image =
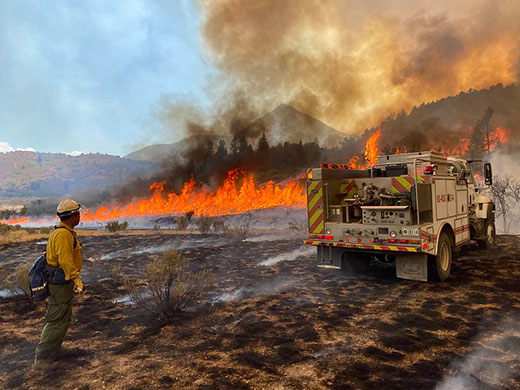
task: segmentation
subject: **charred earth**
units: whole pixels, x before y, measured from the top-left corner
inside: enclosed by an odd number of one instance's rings
[[[353,278],[337,270],[316,269],[313,249],[302,247],[299,238],[284,238],[279,234],[256,234],[239,243],[226,235],[162,234],[95,236],[84,237],[84,277],[89,292],[77,300],[71,328],[64,345],[73,348],[54,370],[35,372],[31,368],[34,351],[43,325],[44,308],[31,308],[18,296],[0,298],[0,389],[72,388],[77,389],[148,389],[152,388],[221,389],[520,389],[520,238],[516,236],[499,236],[497,249],[491,253],[471,245],[458,255],[450,277],[445,283],[426,283],[396,279],[394,270],[382,264],[372,264],[368,273]],[[142,277],[145,265],[158,253],[167,248],[176,248],[194,269],[211,268],[215,275],[215,285],[205,301],[170,324],[159,324],[138,306],[127,303],[122,277]],[[42,242],[29,242],[0,247],[0,271],[9,276],[20,261],[33,258],[44,247]]]

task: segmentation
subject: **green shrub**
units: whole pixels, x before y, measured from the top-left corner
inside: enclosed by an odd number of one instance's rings
[[[301,223],[289,222],[289,226],[288,227],[292,230],[299,232],[302,232],[307,230],[308,229],[308,225],[304,223]]]
[[[181,216],[176,218],[177,228],[180,230],[186,230],[187,226],[188,228],[189,221],[187,217],[185,216]]]
[[[11,225],[0,223],[0,234],[5,234],[13,230],[13,227]]]
[[[242,224],[244,225],[226,226],[224,228],[224,233],[228,235],[237,240],[243,240],[248,237],[247,236],[249,232],[249,224]]]
[[[155,316],[168,320],[174,319],[179,312],[185,310],[194,305],[211,286],[213,281],[213,273],[209,270],[204,270],[194,273],[187,271],[187,261],[181,258],[178,252],[174,250],[167,250],[159,257],[154,260],[146,268],[145,291],[139,288],[136,283],[125,279],[124,284],[128,291],[131,300],[139,306],[143,308]]]
[[[218,218],[213,220],[213,230],[216,232],[221,232],[225,230],[225,223],[222,219]]]
[[[204,234],[209,232],[213,223],[213,221],[211,217],[206,216],[202,216],[197,219],[196,224],[200,232]]]
[[[125,221],[121,223],[118,221],[110,221],[104,228],[110,232],[114,232],[123,231],[127,229],[128,227],[128,222]]]
[[[30,234],[48,234],[52,231],[54,227],[52,226],[48,226],[50,227],[32,228],[24,228],[25,231]]]

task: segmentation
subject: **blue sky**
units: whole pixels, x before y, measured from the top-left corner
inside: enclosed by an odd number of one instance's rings
[[[166,3],[162,0],[35,1],[23,0],[1,0],[0,6],[0,149],[32,148],[45,152],[69,152],[74,151],[97,152],[125,155],[137,144],[176,140],[163,138],[156,131],[161,99],[192,98],[200,102],[206,99],[203,90],[205,82],[212,70],[204,60],[200,50],[199,11],[193,1],[181,0]]]

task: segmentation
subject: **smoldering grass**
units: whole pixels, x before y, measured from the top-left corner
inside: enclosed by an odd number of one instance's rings
[[[314,247],[305,246],[301,246],[301,247],[289,252],[283,253],[276,256],[271,257],[255,265],[258,266],[271,266],[283,261],[294,261],[305,257],[309,257],[315,254],[316,250]]]
[[[510,361],[520,359],[520,350],[517,348],[511,348],[511,339],[517,340],[520,344],[520,317],[506,319],[495,328],[493,332],[479,339],[474,350],[466,356],[464,360],[453,365],[452,370],[453,374],[443,380],[434,390],[461,390],[479,388],[496,388],[505,383],[513,373],[513,368],[509,364],[505,364],[502,360],[506,359]],[[501,360],[497,361],[497,352]]]
[[[224,302],[236,302],[241,300],[258,296],[280,293],[288,290],[292,288],[297,284],[297,278],[279,277],[278,278],[261,283],[247,286],[243,286],[220,294],[211,299],[211,304],[216,304]]]
[[[103,254],[97,258],[92,258],[91,261],[102,260],[108,260],[127,256],[145,254],[157,254],[169,250],[178,250],[202,247],[219,247],[227,244],[226,240],[215,238],[203,238],[201,239],[191,240],[176,242],[172,242],[167,244],[154,246],[140,246],[123,250],[114,251]]]

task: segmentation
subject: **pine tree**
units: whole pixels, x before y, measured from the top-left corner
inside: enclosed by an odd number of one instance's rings
[[[228,153],[225,140],[224,139],[220,139],[218,144],[216,154],[215,152],[216,157],[222,160],[226,159],[228,155]]]
[[[491,107],[488,107],[485,113],[483,119],[482,117],[483,123],[484,138],[485,140],[487,153],[489,154],[490,150],[490,121],[494,111]]]
[[[260,138],[259,138],[257,147],[257,151],[260,153],[266,153],[269,151],[270,147],[267,139],[265,135],[265,133],[264,132]]]
[[[491,118],[493,114],[493,109],[490,107],[488,107],[485,112],[482,118],[478,119],[470,139],[470,149],[469,151],[472,159],[481,159],[486,148],[489,150],[489,125]]]
[[[237,156],[239,152],[239,144],[240,144],[239,140],[235,135],[232,139],[231,144],[231,155],[233,156]]]

